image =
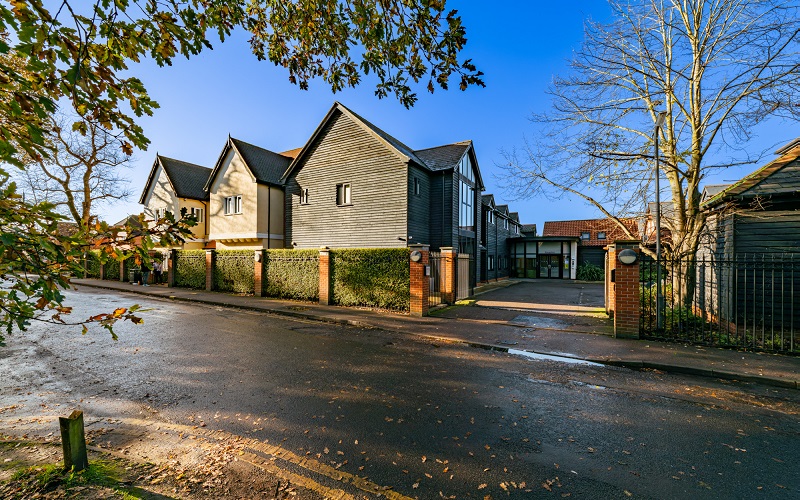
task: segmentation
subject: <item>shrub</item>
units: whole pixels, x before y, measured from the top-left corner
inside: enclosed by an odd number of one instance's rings
[[[100,268],[101,264],[99,256],[99,252],[93,250],[86,253],[86,276],[90,278],[101,278]]]
[[[605,276],[604,269],[589,262],[583,262],[578,265],[576,276],[578,280],[589,281],[603,281]]]
[[[205,250],[177,250],[175,266],[175,286],[197,289],[204,289],[206,284],[205,281],[205,273],[206,269],[205,260]],[[126,261],[126,275],[127,273],[127,267],[128,261]]]
[[[275,249],[265,251],[263,281],[264,291],[267,296],[272,297],[287,298],[301,300],[319,300],[319,251],[313,249],[307,250]]]
[[[238,293],[253,293],[254,289],[254,250],[218,250],[216,253],[212,279],[214,290]]]
[[[120,277],[120,262],[112,258],[108,258],[108,259],[105,265],[105,274],[104,279],[111,280],[119,281]]]
[[[331,270],[333,286],[333,299],[335,303],[345,306],[365,306],[398,310],[408,310],[410,302],[409,250],[405,248],[397,249],[340,249],[331,251]]]

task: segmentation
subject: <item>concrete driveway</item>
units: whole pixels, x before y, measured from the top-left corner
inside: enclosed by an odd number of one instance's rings
[[[504,323],[516,326],[592,333],[613,334],[613,324],[604,311],[604,283],[533,279],[522,279],[513,281],[509,286],[498,287],[477,295],[473,306],[450,308],[436,315],[454,319],[473,320]]]

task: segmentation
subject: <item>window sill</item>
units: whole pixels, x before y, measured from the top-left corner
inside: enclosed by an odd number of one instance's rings
[[[351,203],[347,204],[337,204],[337,207],[350,207],[354,205]]]

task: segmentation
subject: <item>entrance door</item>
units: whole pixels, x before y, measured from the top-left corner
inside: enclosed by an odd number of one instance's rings
[[[561,278],[561,261],[562,257],[559,255],[539,255],[539,278]]]

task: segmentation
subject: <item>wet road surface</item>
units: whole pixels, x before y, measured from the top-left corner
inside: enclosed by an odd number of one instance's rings
[[[82,337],[77,328],[37,324],[28,333],[12,335],[0,355],[3,383],[0,392],[0,424],[57,410],[65,415],[77,407],[96,417],[148,418],[236,434],[291,452],[292,459],[276,464],[315,476],[316,481],[361,496],[370,496],[332,474],[309,473],[301,462],[307,458],[349,477],[357,476],[388,488],[385,492],[419,498],[527,498],[532,495],[583,498],[737,498],[763,495],[773,498],[796,498],[800,484],[800,418],[800,391],[731,384],[711,380],[534,359],[454,345],[423,342],[411,336],[290,320],[244,311],[176,303],[84,288],[68,295],[78,317],[138,302],[148,308],[144,326],[120,325],[118,343],[99,330]]]

